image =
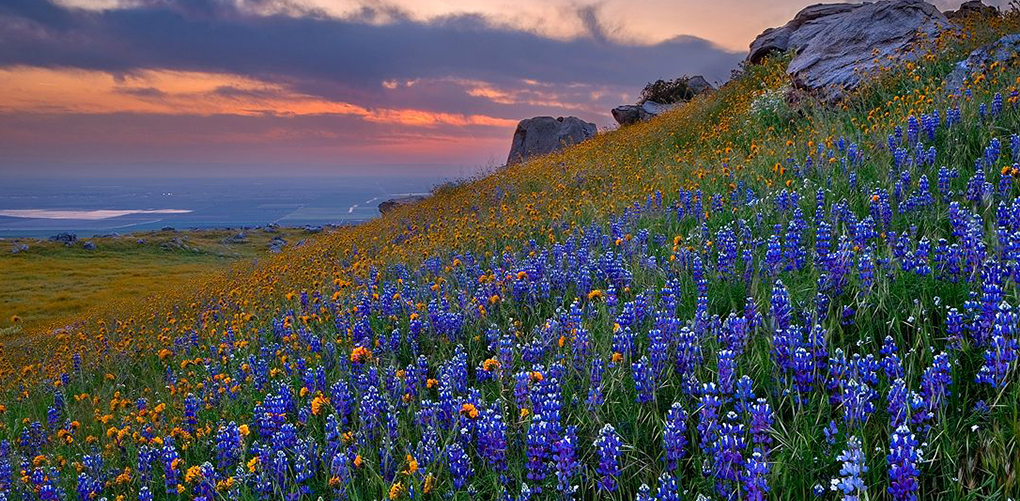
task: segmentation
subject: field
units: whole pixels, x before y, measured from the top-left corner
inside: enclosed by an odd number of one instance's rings
[[[746,69],[727,85],[657,119],[598,136],[568,150],[437,191],[428,199],[245,268],[179,283],[144,301],[112,300],[55,334],[4,348],[1,372],[7,388],[0,437],[0,490],[10,499],[655,499],[1012,499],[1020,494],[1020,391],[1016,378],[1020,266],[1020,67],[1014,63],[984,68],[960,94],[946,91],[941,80],[970,50],[1020,28],[1015,11],[1001,21],[971,25],[965,35],[946,34],[908,63],[891,66],[837,107],[802,96],[791,102],[783,57]]]
[[[155,231],[123,236],[83,239],[70,246],[57,242],[33,239],[0,239],[0,343],[10,343],[25,333],[59,327],[98,305],[107,302],[143,298],[175,284],[186,283],[237,265],[249,264],[268,254],[268,244],[272,238],[278,236],[293,244],[303,239],[315,239],[302,229],[281,227],[272,233],[257,230],[244,232],[249,236],[240,242],[231,240],[240,230]],[[28,245],[28,250],[15,253],[10,251],[19,245]],[[85,241],[95,243],[95,251],[82,248]]]

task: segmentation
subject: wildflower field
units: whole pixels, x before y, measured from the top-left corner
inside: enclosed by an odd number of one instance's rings
[[[104,499],[645,499],[1009,499],[1020,494],[1020,395],[1017,378],[1020,253],[1020,65],[993,65],[973,77],[962,92],[947,92],[941,80],[970,50],[1020,28],[1015,11],[1001,20],[942,37],[908,63],[891,66],[836,108],[804,97],[790,104],[784,58],[748,68],[725,86],[653,121],[601,135],[565,151],[437,192],[433,197],[249,268],[189,281],[155,297],[111,303],[49,335],[36,333],[19,346],[4,346],[0,495],[7,499]]]

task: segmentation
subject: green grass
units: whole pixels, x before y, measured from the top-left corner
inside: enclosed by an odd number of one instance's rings
[[[318,236],[297,228],[278,228],[276,232],[257,230],[246,231],[248,238],[239,242],[230,240],[239,230],[159,231],[113,237],[81,239],[72,245],[37,239],[0,239],[0,330],[0,343],[19,342],[17,334],[58,327],[105,303],[144,298],[179,284],[191,283],[212,275],[221,274],[234,265],[252,263],[269,256],[268,243],[276,236],[284,238],[290,247],[303,239],[311,242]],[[13,253],[8,250],[19,244],[29,245],[28,251]],[[85,241],[94,242],[96,250],[88,250],[83,247]]]

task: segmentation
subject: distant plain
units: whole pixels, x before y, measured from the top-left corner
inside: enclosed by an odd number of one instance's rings
[[[51,328],[93,306],[147,295],[269,255],[270,241],[277,236],[286,241],[283,251],[315,237],[320,226],[354,224],[378,216],[378,202],[403,194],[428,192],[442,178],[404,178],[345,177],[335,178],[161,179],[111,180],[66,180],[10,179],[0,183],[0,214],[50,215],[49,219],[0,216],[0,344],[15,341],[20,333],[42,327]],[[73,244],[48,240],[59,233],[72,233],[78,238]]]

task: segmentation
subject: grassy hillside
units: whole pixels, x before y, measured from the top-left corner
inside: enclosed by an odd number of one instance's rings
[[[1018,65],[989,67],[961,96],[945,93],[941,79],[970,49],[1020,27],[1013,13],[1000,23],[971,26],[966,36],[945,36],[913,63],[890,68],[835,110],[805,96],[789,105],[782,59],[752,67],[718,91],[657,119],[600,136],[568,150],[441,191],[430,199],[243,270],[195,281],[148,300],[113,303],[52,336],[28,336],[19,346],[5,345],[2,374],[9,389],[0,432],[0,490],[18,498],[233,499],[680,499],[1008,499],[1018,494],[1020,403],[1016,366],[1020,229]]]

